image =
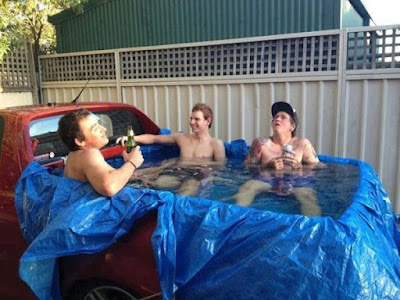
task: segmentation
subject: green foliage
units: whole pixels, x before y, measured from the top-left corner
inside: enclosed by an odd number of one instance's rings
[[[73,6],[75,11],[81,11],[83,3],[89,0],[0,0],[0,62],[5,53],[10,49],[21,44],[24,40],[28,40],[33,46],[35,61],[39,54],[45,54],[50,52],[54,52],[55,46],[55,30],[53,25],[48,22],[48,17]]]

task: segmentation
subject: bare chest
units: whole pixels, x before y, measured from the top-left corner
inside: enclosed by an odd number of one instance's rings
[[[213,157],[213,152],[214,152],[212,147],[210,141],[187,141],[187,142],[180,145],[180,155],[183,157],[202,158],[209,157]]]
[[[283,157],[284,153],[283,151],[283,147],[280,145],[275,144],[271,141],[269,140],[268,142],[264,143],[264,144],[261,151],[261,162],[263,163],[267,163],[271,160],[275,158],[278,158]],[[297,143],[293,143],[292,145],[293,147],[293,151],[295,155],[295,159],[299,162],[301,162],[303,157],[303,149]]]

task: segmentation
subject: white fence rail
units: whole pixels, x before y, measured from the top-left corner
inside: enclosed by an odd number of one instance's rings
[[[400,32],[397,27],[369,27],[349,30],[326,31],[255,38],[139,48],[45,56],[41,57],[42,85],[45,102],[71,102],[85,84],[90,80],[79,101],[125,102],[135,105],[148,115],[161,127],[170,128],[174,131],[189,131],[188,121],[191,106],[198,102],[206,102],[213,108],[215,116],[212,131],[215,136],[227,141],[242,138],[249,143],[257,136],[271,134],[270,123],[270,106],[274,101],[283,100],[291,102],[300,115],[299,135],[309,137],[319,154],[358,158],[371,163],[380,175],[396,212],[400,213]]]

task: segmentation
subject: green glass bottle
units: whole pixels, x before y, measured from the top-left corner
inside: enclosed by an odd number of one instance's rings
[[[129,153],[134,149],[137,145],[134,138],[134,132],[132,126],[133,125],[129,125],[127,131],[127,140],[125,144],[126,148],[126,152]]]

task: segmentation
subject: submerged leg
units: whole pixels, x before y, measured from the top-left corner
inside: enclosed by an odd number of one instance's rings
[[[236,204],[239,205],[243,206],[247,206],[251,205],[254,199],[259,193],[268,191],[271,189],[271,185],[268,183],[259,180],[255,180],[253,179],[248,181],[241,186],[240,187],[238,193],[232,197],[236,200]]]
[[[161,175],[151,183],[151,186],[156,189],[170,189],[178,187],[181,183],[181,182],[178,177],[174,176],[166,175]]]
[[[301,188],[295,188],[293,189],[293,193],[298,201],[300,202],[301,207],[301,211],[303,215],[312,216],[321,216],[321,207],[319,206],[315,190],[311,188],[303,187],[299,187]]]
[[[178,192],[179,194],[189,196],[195,196],[200,186],[200,181],[199,181],[195,179],[191,179],[184,181],[184,182],[181,186]]]
[[[136,180],[142,182],[145,186],[157,188],[169,188],[168,184],[166,185],[168,178],[162,178],[158,181],[157,181],[160,176],[160,172],[164,169],[168,168],[175,164],[177,160],[175,157],[174,159],[164,160],[160,166],[154,167],[150,167],[142,169],[136,170],[129,180],[133,181]],[[180,184],[176,184],[174,179],[172,184],[173,184],[172,188],[176,187]]]

